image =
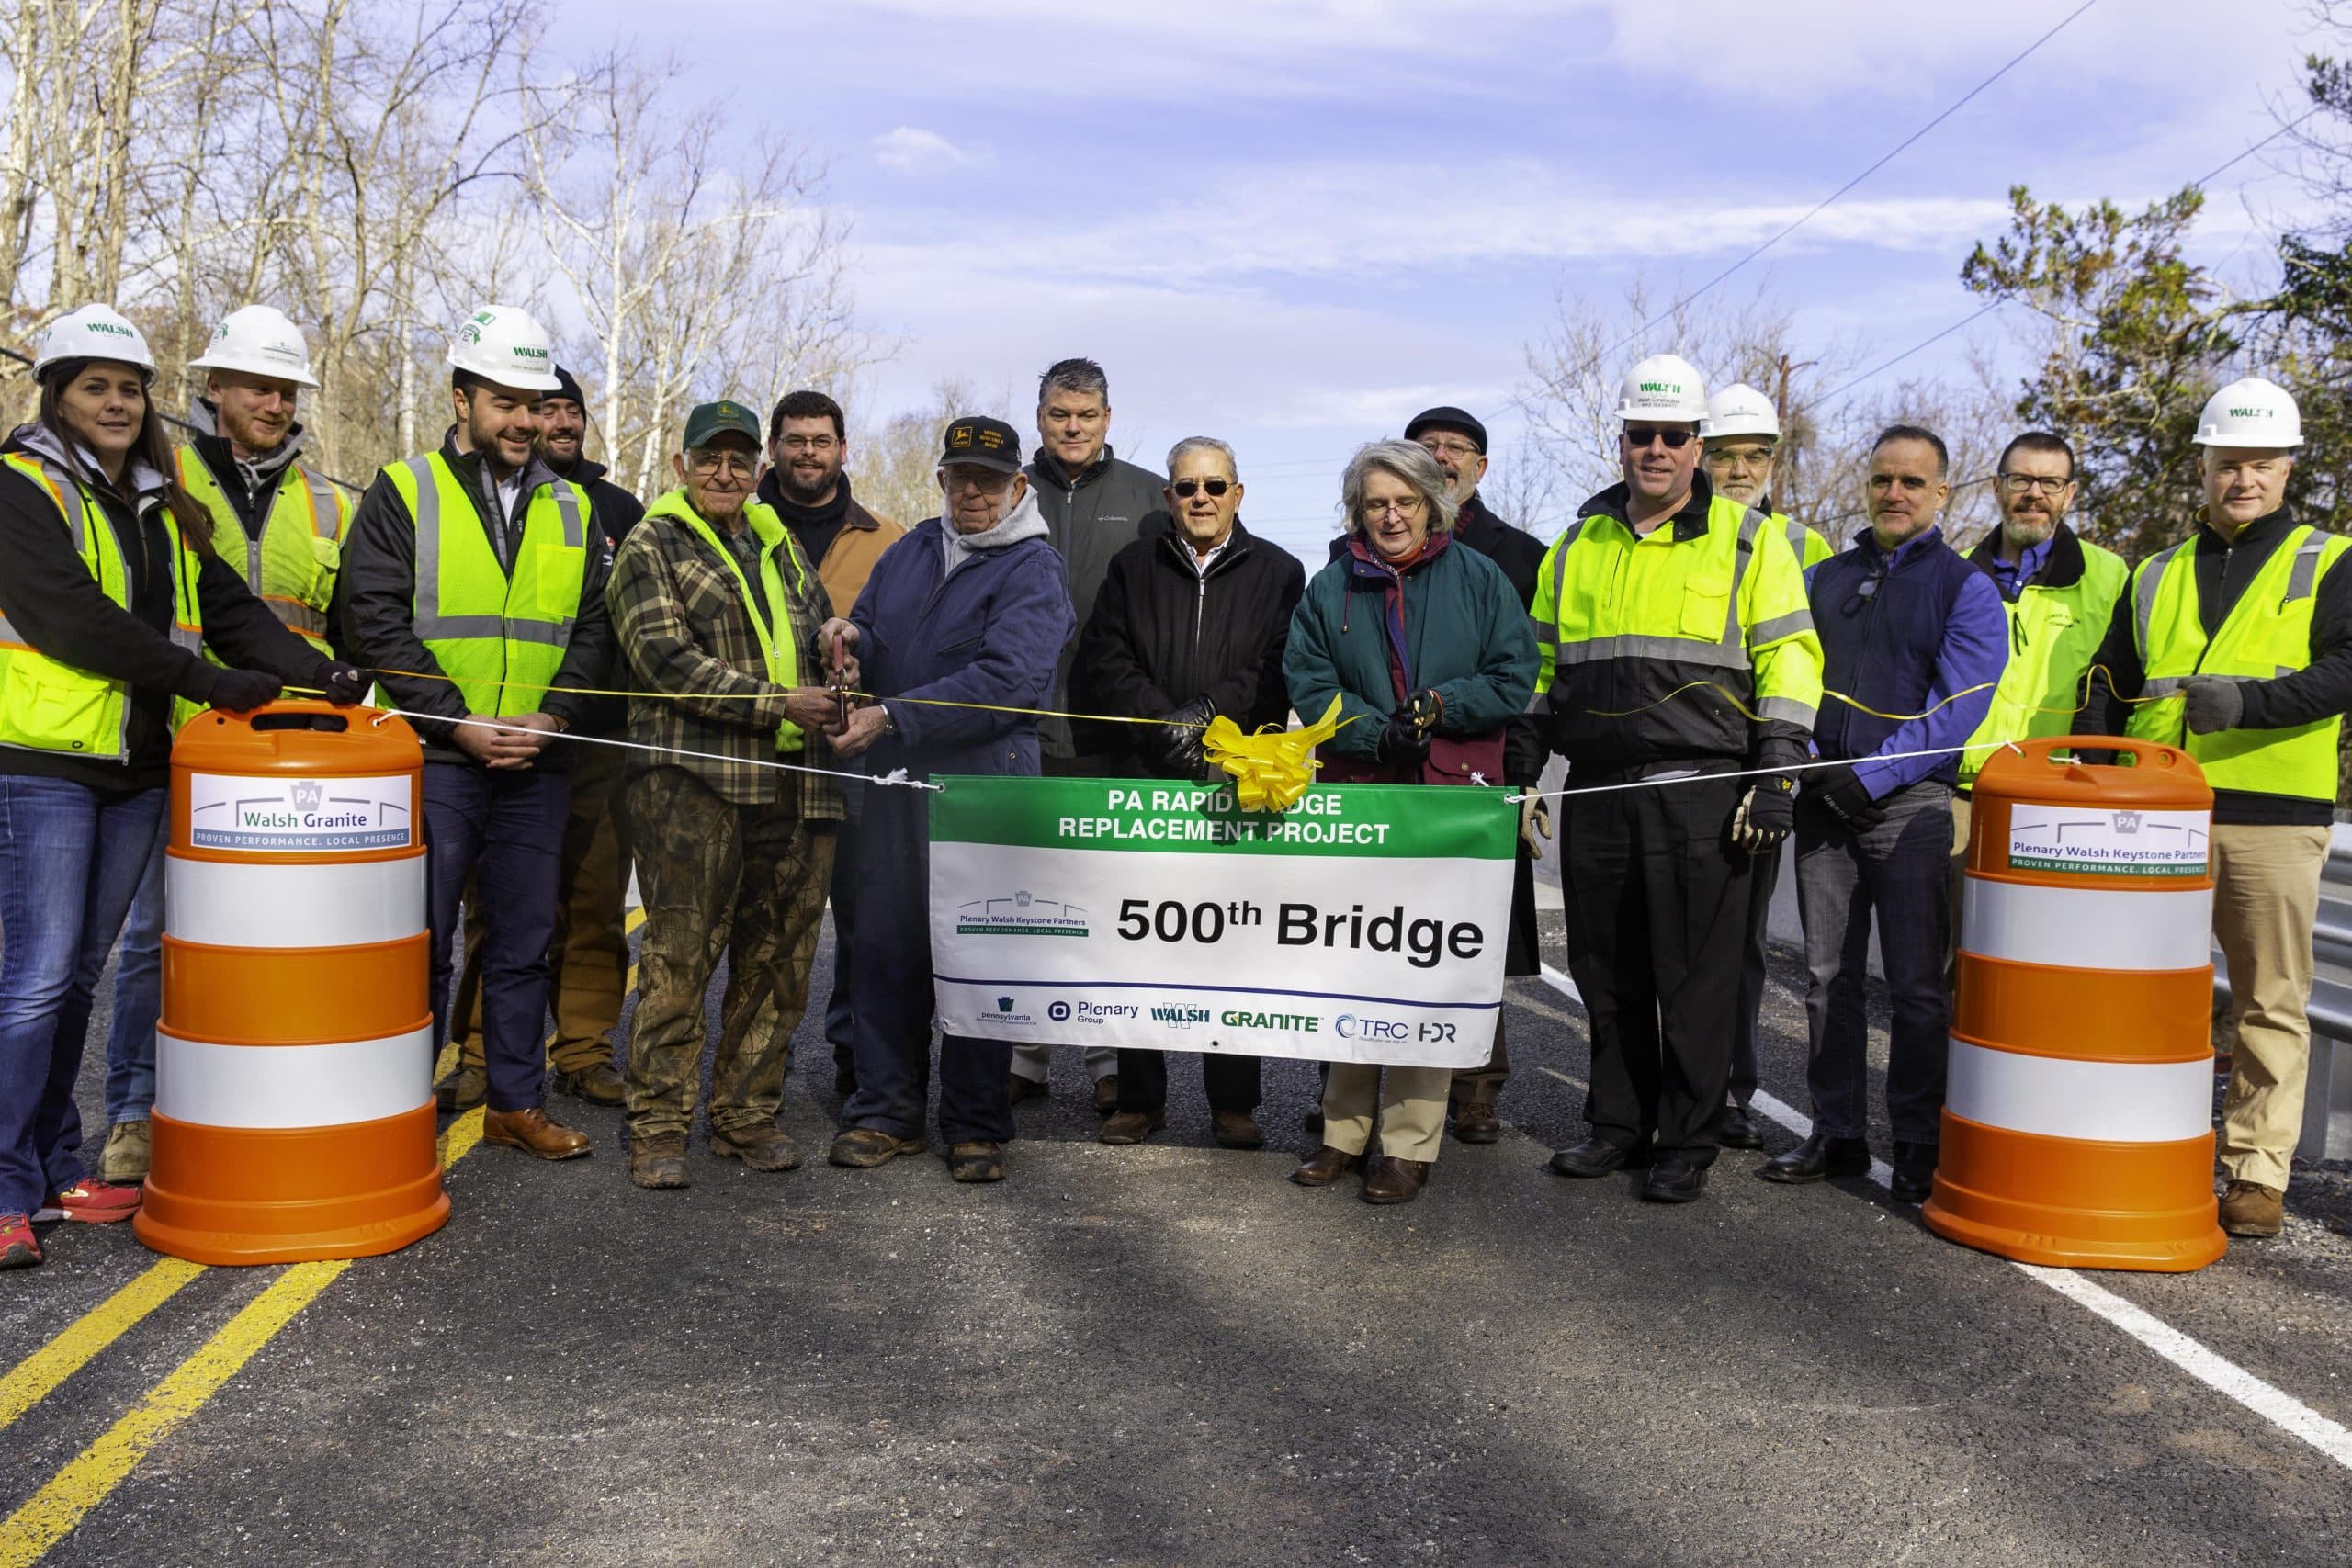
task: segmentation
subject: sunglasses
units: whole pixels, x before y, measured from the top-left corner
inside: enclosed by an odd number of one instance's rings
[[[1636,450],[1645,449],[1655,442],[1662,442],[1668,450],[1679,451],[1695,438],[1695,432],[1688,429],[1667,429],[1641,426],[1627,426],[1623,433],[1626,445]]]
[[[1181,499],[1191,499],[1196,492],[1204,492],[1212,499],[1225,496],[1235,481],[1219,479],[1188,479],[1173,481],[1170,487],[1173,493]]]

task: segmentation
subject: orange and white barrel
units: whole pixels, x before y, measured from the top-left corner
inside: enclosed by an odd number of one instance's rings
[[[245,716],[207,711],[184,727],[174,748],[151,1169],[135,1234],[153,1249],[201,1262],[248,1264],[366,1256],[392,1251],[441,1227],[448,1214],[436,1151],[420,744],[404,721],[316,702],[284,702]]]
[[[1923,1218],[1939,1235],[2023,1262],[2057,1266],[2165,1271],[2199,1269],[2224,1253],[2212,1179],[2209,840],[2212,795],[2195,761],[2179,749],[2110,738],[2044,738],[1996,752],[1976,779],[1959,949],[1959,976],[1938,1172]],[[2091,765],[2052,755],[2076,747],[2127,752],[2134,765]]]

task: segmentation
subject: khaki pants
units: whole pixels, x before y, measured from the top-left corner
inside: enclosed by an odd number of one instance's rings
[[[1324,1144],[1352,1156],[1366,1148],[1374,1126],[1375,1101],[1384,1155],[1419,1161],[1435,1161],[1440,1148],[1453,1070],[1448,1068],[1330,1063],[1323,1098]]]
[[[572,748],[571,805],[561,846],[553,938],[550,946],[549,1005],[557,1023],[548,1056],[555,1071],[575,1072],[613,1059],[612,1032],[618,1023],[625,998],[629,950],[623,921],[632,859],[620,796],[628,753],[616,747],[585,744]],[[463,956],[451,1014],[460,1066],[479,1069],[483,1062],[480,998],[481,909],[470,891],[466,900]]]
[[[2301,1119],[2310,1048],[2307,1009],[2313,978],[2313,938],[2319,891],[2332,835],[2325,827],[2215,825],[2211,831],[2214,932],[2226,958],[2237,1037],[2219,1139],[2221,1163],[2230,1178],[2284,1190]]]

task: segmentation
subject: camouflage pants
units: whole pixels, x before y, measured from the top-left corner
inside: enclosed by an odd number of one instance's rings
[[[698,1097],[706,1028],[705,996],[722,952],[729,966],[712,1069],[710,1120],[713,1129],[750,1129],[773,1122],[781,1102],[792,1034],[801,1020],[834,852],[830,821],[811,829],[781,806],[734,806],[682,768],[656,767],[628,783],[626,801],[646,920],[639,950],[639,992],[626,1054],[626,1105],[631,1137],[690,1130]]]

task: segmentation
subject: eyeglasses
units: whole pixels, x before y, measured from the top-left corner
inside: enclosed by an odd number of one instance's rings
[[[2030,492],[2054,497],[2075,482],[2072,477],[2059,478],[2005,472],[1998,476],[2002,488],[2012,495],[2022,495]]]
[[[1186,479],[1171,481],[1170,488],[1176,496],[1182,499],[1190,499],[1197,492],[1204,492],[1211,498],[1222,498],[1235,483],[1223,479]]]
[[[1695,438],[1695,432],[1688,429],[1668,429],[1642,426],[1627,426],[1622,434],[1628,446],[1635,450],[1645,449],[1655,442],[1662,442],[1668,450],[1679,451]]]
[[[709,477],[723,471],[732,476],[748,479],[757,476],[758,461],[755,456],[731,451],[718,451],[704,448],[689,452],[687,465],[689,472],[698,477]]]
[[[1437,437],[1425,437],[1419,443],[1427,450],[1433,454],[1459,457],[1481,455],[1481,450],[1476,444],[1465,439]]]
[[[806,451],[820,454],[830,452],[836,445],[836,438],[830,434],[804,435],[788,435],[781,436],[779,443],[786,451],[797,453]]]
[[[1390,514],[1408,519],[1418,515],[1425,509],[1426,503],[1422,497],[1416,495],[1394,501],[1369,501],[1362,503],[1362,513],[1365,520],[1377,519]]]

